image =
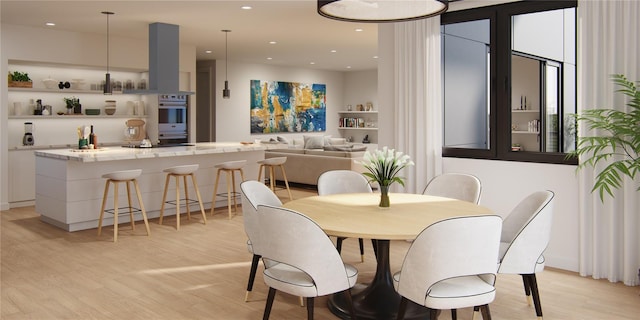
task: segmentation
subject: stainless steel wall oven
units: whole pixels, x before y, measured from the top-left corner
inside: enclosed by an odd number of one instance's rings
[[[164,95],[159,95],[158,116],[158,139],[160,144],[165,144],[184,143],[188,142],[188,95],[162,94]]]

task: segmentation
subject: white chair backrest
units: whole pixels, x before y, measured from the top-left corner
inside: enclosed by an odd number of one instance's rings
[[[421,305],[425,305],[425,299],[432,286],[442,280],[463,276],[480,275],[489,285],[494,285],[496,270],[496,261],[498,257],[502,221],[501,217],[494,215],[474,216],[452,218],[435,223],[424,229],[413,242],[406,255],[403,263],[397,290],[399,294]]]
[[[319,177],[317,184],[319,195],[324,195],[348,193],[363,193],[372,192],[372,189],[367,180],[361,173],[349,170],[333,170],[322,173]]]
[[[522,200],[510,213],[504,220],[501,242],[508,244],[508,247],[500,259],[500,266],[499,273],[530,274],[535,272],[536,265],[540,259],[549,242],[553,215],[553,203],[554,193],[550,191],[540,191],[533,193]]]
[[[253,180],[249,180],[242,182],[240,186],[241,190],[243,217],[245,231],[251,243],[253,252],[255,254],[259,254],[260,250],[260,244],[258,230],[259,226],[257,216],[257,207],[261,205],[282,206],[282,203],[269,187],[259,181]]]
[[[446,197],[474,203],[479,203],[481,192],[481,183],[478,178],[470,174],[454,173],[446,173],[435,177],[428,183],[423,192],[423,194],[437,196]]]
[[[258,215],[260,238],[262,242],[262,250],[261,254],[263,258],[292,266],[303,271],[312,278],[317,288],[318,296],[329,294],[345,290],[350,287],[345,266],[331,240],[317,224],[306,216],[295,211],[279,207],[260,205],[258,209]]]

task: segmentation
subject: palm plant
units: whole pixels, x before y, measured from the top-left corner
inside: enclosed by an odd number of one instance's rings
[[[592,191],[598,191],[601,201],[604,201],[605,192],[613,197],[613,190],[621,187],[624,176],[634,179],[640,170],[640,95],[636,83],[628,80],[624,75],[618,74],[612,76],[612,80],[619,88],[616,92],[623,93],[627,98],[627,111],[608,109],[596,109],[586,110],[577,116],[578,123],[585,123],[590,130],[599,135],[579,137],[576,149],[567,156],[572,157],[580,157],[581,162],[578,166],[578,170],[587,167],[595,168],[598,163],[606,163],[611,159],[615,160],[598,173]]]

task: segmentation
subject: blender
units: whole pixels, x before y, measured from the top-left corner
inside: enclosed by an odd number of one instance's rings
[[[23,145],[26,146],[30,146],[34,145],[33,128],[33,123],[31,122],[25,122],[24,124],[24,128],[25,132],[23,138]]]

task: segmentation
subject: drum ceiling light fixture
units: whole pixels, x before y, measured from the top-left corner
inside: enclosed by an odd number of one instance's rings
[[[317,0],[317,10],[320,15],[328,18],[342,21],[355,22],[381,23],[384,22],[399,22],[423,19],[442,14],[448,9],[448,0]]]

